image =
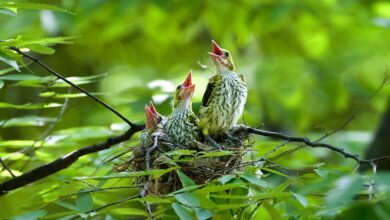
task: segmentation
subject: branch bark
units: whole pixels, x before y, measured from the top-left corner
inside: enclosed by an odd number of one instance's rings
[[[5,194],[12,190],[14,190],[46,177],[67,168],[81,157],[89,154],[108,149],[114,145],[125,141],[129,139],[137,132],[145,128],[143,125],[139,125],[133,124],[126,132],[118,136],[112,137],[103,142],[102,143],[84,147],[74,151],[51,162],[42,166],[41,166],[19,176],[4,182],[0,184],[0,196]]]
[[[359,165],[364,164],[368,164],[372,166],[373,168],[376,167],[375,161],[382,160],[384,159],[382,158],[368,159],[360,159],[359,155],[349,153],[344,150],[344,149],[336,147],[332,145],[324,143],[313,141],[306,137],[297,137],[291,136],[281,133],[262,130],[249,127],[242,126],[237,130],[240,131],[245,131],[252,134],[255,134],[263,136],[271,137],[284,140],[289,142],[302,143],[303,143],[308,146],[315,148],[317,147],[326,148],[330,150],[334,151],[342,155],[346,158],[349,158],[355,160],[358,164]]]

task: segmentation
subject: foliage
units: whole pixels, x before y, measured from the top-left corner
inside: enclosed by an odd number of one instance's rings
[[[193,106],[196,113],[207,80],[211,75],[211,65],[206,52],[210,50],[210,40],[215,39],[233,54],[238,70],[248,77],[250,94],[242,122],[256,127],[263,122],[267,128],[289,131],[313,138],[320,136],[327,129],[339,128],[363,101],[368,98],[378,86],[390,57],[390,4],[385,1],[245,1],[91,1],[43,1],[0,2],[0,126],[0,156],[14,174],[18,175],[84,146],[95,143],[125,131],[127,127],[114,115],[79,93],[70,90],[68,85],[52,76],[33,63],[28,62],[9,48],[14,46],[31,52],[76,84],[94,93],[133,121],[143,122],[143,105],[151,99],[158,103],[158,110],[165,114],[169,112],[171,93],[190,68],[194,70],[194,81],[198,84]],[[118,174],[112,173],[112,157],[126,151],[137,144],[137,138],[133,139],[108,150],[84,157],[64,171],[0,197],[0,218],[29,219],[70,219],[78,215],[88,219],[142,217],[148,216],[142,202],[146,201],[158,208],[152,213],[164,219],[315,219],[319,218],[358,219],[390,219],[390,173],[353,173],[355,164],[326,150],[304,148],[276,159],[266,166],[264,161],[246,166],[244,170],[225,175],[205,185],[198,185],[181,173],[183,189],[163,197],[131,198],[139,192],[133,178],[150,173],[140,172]],[[346,151],[362,155],[378,120],[378,114],[384,110],[390,88],[385,87],[345,130],[325,139],[330,143],[343,147]],[[297,146],[257,136],[253,151],[248,153],[246,161],[256,160],[265,156],[269,159]],[[0,182],[12,178],[9,172],[0,168]],[[153,176],[162,175],[167,170],[155,170]],[[190,152],[176,151],[171,155],[186,155]],[[116,204],[99,210],[110,202]]]

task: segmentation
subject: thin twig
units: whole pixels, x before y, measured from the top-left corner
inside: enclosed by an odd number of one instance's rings
[[[335,129],[331,131],[326,133],[314,141],[314,142],[318,142],[323,140],[332,135],[340,131],[345,129],[356,117],[369,103],[373,98],[379,94],[379,93],[389,81],[390,77],[388,68],[386,68],[383,79],[381,83],[377,89],[362,103],[359,106],[352,114],[342,125]],[[301,145],[292,149],[282,152],[282,153],[271,158],[269,159],[273,160],[285,155],[288,154],[292,153],[300,149],[306,145]]]
[[[344,149],[333,146],[329,144],[318,142],[314,142],[309,139],[310,138],[304,137],[296,137],[277,132],[266,131],[248,127],[243,126],[239,129],[242,129],[249,133],[264,136],[276,138],[284,140],[291,142],[299,143],[303,143],[308,146],[315,148],[317,147],[326,148],[336,152],[342,155],[346,158],[349,158],[354,160],[359,164],[370,164],[371,166],[375,165],[373,160],[360,159],[358,155],[352,154],[347,152],[346,153]]]
[[[9,172],[9,173],[14,179],[16,177],[13,173],[4,162],[0,157],[0,162],[3,168],[8,172]]]
[[[61,119],[65,113],[66,110],[68,106],[69,100],[68,96],[67,98],[65,98],[64,102],[61,108],[59,113],[55,119],[45,130],[40,137],[36,140],[35,140],[33,144],[27,148],[24,149],[26,149],[25,152],[28,151],[28,160],[26,160],[24,164],[21,168],[20,170],[23,171],[26,167],[29,162],[30,162],[32,154],[39,148],[42,147],[43,143],[43,142],[51,132]],[[70,94],[71,93],[72,87],[69,87],[68,90],[68,94]],[[35,146],[35,145],[40,142],[42,143],[38,146]]]
[[[27,54],[23,52],[18,48],[11,45],[10,49],[13,50],[18,53],[24,57],[29,59],[37,63],[49,72],[62,80],[73,87],[77,89],[81,92],[83,93],[108,109],[124,121],[131,126],[132,126],[136,125],[133,123],[109,105],[104,102],[95,96],[85,90],[72,82],[64,77],[63,76],[52,69],[47,65],[38,59]]]
[[[123,203],[133,199],[140,198],[140,195],[135,195],[133,196],[127,197],[118,201],[111,203],[109,203],[100,207],[89,211],[84,214],[86,214],[96,212],[108,207]],[[80,217],[78,216],[74,218],[72,219],[76,219]]]
[[[144,161],[145,161],[145,163],[146,171],[150,170],[150,158],[152,153],[157,149],[158,145],[159,136],[157,135],[155,135],[153,139],[153,145],[148,149],[147,149]],[[141,197],[145,197],[147,193],[149,183],[151,180],[150,176],[148,176],[146,180],[146,182],[140,194]],[[153,218],[153,214],[149,202],[145,201],[144,203],[147,209],[148,215],[150,220],[154,219]]]

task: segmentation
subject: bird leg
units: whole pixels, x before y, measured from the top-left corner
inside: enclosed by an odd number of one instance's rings
[[[227,133],[223,133],[223,134],[226,140],[227,139],[229,141],[231,141],[233,143],[239,143],[240,146],[244,145],[243,144],[242,140],[239,138]]]
[[[219,150],[221,150],[225,148],[219,144],[213,139],[208,135],[204,135],[205,140],[211,144],[211,146]]]

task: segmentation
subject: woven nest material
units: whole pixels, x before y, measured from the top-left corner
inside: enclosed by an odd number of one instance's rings
[[[180,167],[157,178],[147,181],[148,177],[140,177],[135,181],[138,183],[148,183],[148,194],[155,195],[164,195],[173,192],[182,188],[181,182],[177,172],[179,170],[198,184],[204,184],[223,175],[230,174],[237,170],[242,161],[244,155],[251,147],[253,143],[252,137],[247,132],[231,132],[231,135],[237,140],[231,140],[220,138],[215,138],[216,142],[224,147],[224,151],[218,151],[204,143],[198,142],[189,147],[184,148],[176,145],[168,140],[164,135],[160,135],[157,148],[150,156],[149,166],[151,170],[164,169],[175,167]],[[146,165],[145,159],[147,148],[140,146],[132,148],[132,156],[122,163],[114,165],[114,171],[120,172],[146,171]],[[185,150],[185,153],[179,150]]]

